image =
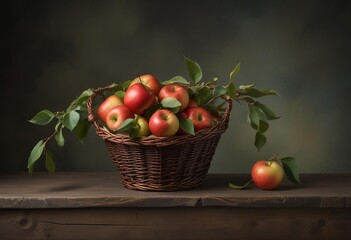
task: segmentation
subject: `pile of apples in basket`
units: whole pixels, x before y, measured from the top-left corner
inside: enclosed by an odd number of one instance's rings
[[[196,135],[198,131],[211,127],[219,121],[230,102],[244,103],[248,108],[247,121],[255,132],[254,144],[259,151],[266,144],[265,134],[269,127],[269,121],[279,118],[270,108],[256,99],[270,95],[279,95],[276,91],[270,89],[260,90],[253,84],[247,84],[236,86],[234,79],[240,68],[240,64],[236,65],[223,85],[219,85],[219,80],[215,78],[204,81],[201,67],[198,63],[184,56],[185,64],[189,79],[179,75],[162,82],[154,74],[144,74],[132,77],[133,80],[119,81],[110,85],[111,94],[104,97],[97,107],[97,115],[102,125],[112,133],[124,134],[132,140],[145,137],[172,137],[187,134]],[[56,119],[56,124],[52,135],[39,141],[34,147],[28,159],[29,174],[33,173],[34,164],[41,156],[45,154],[45,166],[50,171],[55,171],[55,165],[52,154],[48,148],[48,140],[55,139],[58,146],[62,147],[65,141],[63,133],[65,129],[75,134],[81,142],[84,139],[91,124],[88,119],[87,112],[87,102],[90,96],[94,93],[94,89],[88,89],[71,102],[66,111],[54,112],[46,109],[39,112],[29,122],[39,125],[46,125]],[[296,171],[292,170],[289,175],[296,179]],[[281,160],[280,164],[284,166]]]

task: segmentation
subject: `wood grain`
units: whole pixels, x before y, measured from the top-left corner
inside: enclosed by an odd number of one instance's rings
[[[70,209],[0,210],[0,239],[58,239],[62,240],[71,239],[166,239],[293,239],[348,239],[351,233],[350,224],[351,209],[342,209],[316,208],[310,209],[300,208],[296,209],[292,208],[249,208],[203,207],[197,208],[189,207],[181,208],[104,208]]]
[[[0,176],[0,209],[67,208],[108,207],[187,207],[210,206],[245,207],[255,208],[268,207],[288,208],[293,207],[334,208],[351,208],[351,174],[333,175],[329,174],[311,175],[301,175],[303,186],[295,186],[288,182],[284,182],[276,191],[263,191],[251,185],[248,190],[234,190],[228,187],[229,181],[239,184],[249,180],[249,175],[217,174],[209,174],[204,184],[196,188],[184,191],[166,192],[134,191],[124,188],[117,173],[108,173],[35,173],[33,177],[29,177],[27,173],[6,174]]]
[[[303,186],[295,186],[285,181],[276,191],[262,191],[252,185],[246,190],[233,190],[228,187],[228,182],[243,183],[249,179],[249,175],[220,174],[222,175],[209,174],[204,184],[199,187],[185,191],[169,192],[152,192],[128,190],[121,185],[118,173],[36,173],[32,178],[25,173],[0,175],[0,239],[116,239],[262,239],[349,239],[351,235],[351,174],[335,175],[301,175]]]

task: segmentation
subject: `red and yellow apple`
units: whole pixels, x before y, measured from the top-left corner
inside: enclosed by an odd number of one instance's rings
[[[146,86],[151,89],[152,93],[153,92],[157,97],[161,88],[161,85],[159,81],[154,75],[149,74],[145,74],[138,77],[133,80],[132,81],[130,85],[132,85],[136,83],[140,83]]]
[[[123,122],[129,118],[133,118],[134,120],[134,113],[131,112],[126,106],[122,105],[118,105],[118,106],[113,107],[109,112],[106,119],[106,123],[109,129],[113,131],[117,130],[121,125]]]
[[[97,112],[98,116],[102,121],[106,122],[106,119],[109,112],[112,108],[119,105],[123,105],[123,100],[117,96],[115,95],[111,95],[102,102],[99,106]]]
[[[189,94],[187,90],[182,86],[178,84],[172,83],[173,84],[168,84],[162,87],[159,93],[158,97],[159,101],[161,101],[166,98],[174,98],[178,100],[181,104],[180,109],[179,107],[179,112],[181,112],[188,106],[189,102]]]
[[[136,118],[136,123],[138,128],[137,133],[138,131],[137,135],[138,137],[145,136],[149,136],[150,134],[149,123],[147,119],[145,117],[137,115]]]
[[[149,122],[149,127],[152,134],[159,137],[168,137],[173,136],[178,132],[179,126],[179,121],[176,115],[171,111],[167,109],[160,109],[151,115]]]
[[[252,168],[251,173],[252,179],[256,186],[264,190],[272,190],[278,187],[281,182],[282,182],[284,175],[284,171],[280,163],[276,161],[274,161],[260,160],[255,163]]]
[[[154,93],[147,87],[140,83],[136,83],[134,84],[129,86],[125,94],[124,99],[124,105],[128,107],[133,113],[140,115],[144,114],[146,111],[156,103],[156,98]]]
[[[201,107],[192,107],[187,109],[181,113],[182,117],[186,118],[191,120],[194,126],[194,130],[197,131],[203,129],[208,128],[212,126],[212,116],[210,112],[205,109]]]

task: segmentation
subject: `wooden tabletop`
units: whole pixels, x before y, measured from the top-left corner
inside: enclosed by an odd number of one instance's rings
[[[71,172],[43,173],[35,172],[32,178],[26,173],[0,174],[0,209],[61,208],[117,207],[191,207],[214,206],[249,207],[270,207],[289,208],[293,207],[332,208],[351,208],[351,174],[309,174],[301,175],[302,186],[297,186],[285,181],[276,191],[263,191],[252,185],[247,190],[235,190],[228,187],[229,182],[241,184],[249,180],[249,175],[231,174],[208,174],[204,184],[196,188],[182,191],[170,192],[157,192],[130,190],[122,186],[118,172],[101,172],[97,173],[87,172]]]

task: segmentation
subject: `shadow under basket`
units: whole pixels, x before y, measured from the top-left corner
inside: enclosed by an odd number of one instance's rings
[[[170,137],[157,137],[153,136],[143,137],[132,140],[125,134],[116,134],[112,133],[101,124],[95,115],[94,110],[92,106],[96,96],[104,96],[104,92],[113,90],[109,87],[95,89],[88,101],[87,105],[89,114],[88,118],[94,125],[96,129],[96,133],[104,140],[110,156],[120,172],[122,183],[127,189],[153,191],[171,191],[182,190],[196,187],[203,183],[210,167],[211,162],[222,134],[227,129],[232,104],[229,100],[226,109],[218,122],[210,128],[204,129],[196,132],[194,136],[188,134]]]

